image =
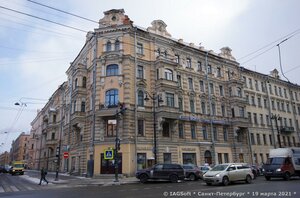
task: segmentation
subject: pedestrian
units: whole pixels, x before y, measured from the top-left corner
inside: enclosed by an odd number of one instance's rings
[[[46,179],[47,172],[43,167],[41,170],[41,176],[39,185],[41,185],[42,181],[43,181],[47,182],[48,185],[48,182]]]

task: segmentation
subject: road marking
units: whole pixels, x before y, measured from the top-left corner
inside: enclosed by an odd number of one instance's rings
[[[20,190],[15,186],[11,186],[10,187],[12,190],[13,191],[15,192]]]
[[[26,185],[27,190],[34,190],[34,188],[27,186]]]
[[[2,186],[0,186],[0,192],[5,192]]]

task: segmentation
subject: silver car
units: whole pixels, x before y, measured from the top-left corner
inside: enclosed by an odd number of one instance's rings
[[[203,176],[203,180],[205,181],[207,185],[218,184],[228,185],[231,182],[240,181],[244,181],[247,183],[251,183],[254,178],[254,176],[251,170],[251,168],[245,164],[241,163],[227,163],[223,164],[220,164],[215,166],[210,170],[206,172]]]

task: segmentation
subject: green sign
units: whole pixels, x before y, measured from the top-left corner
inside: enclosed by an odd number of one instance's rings
[[[110,149],[111,150],[104,150],[104,159],[107,160],[113,160],[114,158],[114,151]]]

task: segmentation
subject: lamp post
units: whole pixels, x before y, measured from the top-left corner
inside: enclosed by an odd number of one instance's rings
[[[152,100],[153,110],[153,117],[154,137],[153,135],[154,141],[154,148],[153,146],[154,160],[155,164],[157,164],[157,140],[156,123],[156,116],[155,105],[156,101],[155,103],[156,100],[158,104],[158,106],[160,102],[164,102],[163,101],[159,96],[154,93],[153,94],[152,96],[146,91],[145,90],[146,96],[144,99],[145,101],[149,101],[150,99]]]
[[[271,117],[271,119],[275,120],[275,123],[278,135],[277,133],[277,135],[279,146],[280,149],[281,147],[280,133],[277,120],[281,120],[282,118],[281,119],[280,115],[272,114]]]

